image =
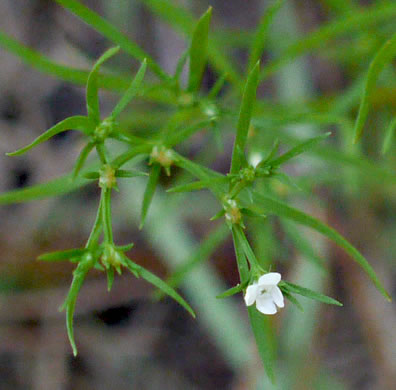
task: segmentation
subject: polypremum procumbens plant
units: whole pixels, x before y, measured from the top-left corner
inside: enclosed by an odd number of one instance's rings
[[[7,155],[17,157],[60,133],[72,129],[80,132],[85,143],[64,186],[70,186],[78,180],[95,181],[100,189],[97,213],[85,247],[43,254],[38,259],[45,261],[68,260],[76,264],[69,292],[62,307],[66,312],[68,334],[75,356],[77,352],[73,330],[73,315],[79,291],[90,270],[95,269],[106,272],[109,292],[113,284],[115,274],[127,270],[137,277],[141,277],[179,302],[191,315],[195,316],[193,309],[171,286],[125,255],[134,245],[119,243],[113,233],[111,202],[119,180],[132,180],[136,177],[148,176],[140,211],[140,226],[142,230],[163,171],[170,178],[177,169],[193,178],[190,182],[173,186],[167,193],[209,190],[218,202],[218,211],[210,220],[222,220],[232,236],[240,279],[240,283],[218,296],[224,298],[239,293],[247,309],[260,354],[269,377],[274,378],[271,358],[266,341],[266,324],[262,316],[274,315],[289,302],[303,309],[295,295],[301,295],[327,304],[342,305],[337,300],[284,280],[275,264],[265,267],[252,248],[247,232],[251,218],[264,222],[268,215],[274,215],[314,229],[339,245],[361,266],[381,293],[388,299],[390,298],[368,262],[355,247],[329,226],[284,202],[268,183],[277,180],[293,188],[293,180],[282,170],[285,164],[328,138],[331,133],[325,133],[299,143],[283,153],[279,151],[279,144],[274,138],[272,148],[253,155],[248,144],[249,133],[255,128],[252,119],[261,101],[256,98],[256,91],[265,74],[260,68],[260,59],[264,46],[266,29],[282,2],[275,2],[263,19],[250,49],[249,62],[245,76],[240,75],[210,38],[211,7],[191,29],[190,46],[178,61],[174,74],[168,74],[146,53],[105,20],[75,0],[56,0],[62,5],[116,44],[102,55],[85,75],[87,116],[72,116],[51,127],[29,145]],[[201,131],[221,143],[223,121],[228,125],[232,120],[235,137],[228,173],[220,172],[183,154],[181,146]],[[156,100],[168,106],[167,116],[162,126],[152,133],[135,135],[125,126],[121,115],[128,107],[131,101],[140,98]],[[101,74],[101,66],[121,50],[142,62],[140,68],[132,79],[122,75]],[[3,45],[37,67],[42,66],[48,60],[1,33],[0,40]],[[123,91],[121,98],[107,118],[100,114],[98,92],[101,87],[111,88]],[[202,78],[209,59],[220,75],[211,89],[205,93],[201,90]],[[82,83],[81,73],[47,62],[47,70],[61,77]],[[47,187],[37,187],[38,196],[52,192],[50,183]],[[109,146],[109,140],[123,144],[123,153]],[[188,79],[185,86],[182,81],[182,72],[188,61]],[[154,84],[145,81],[148,68],[156,79]],[[91,153],[96,153],[97,164],[89,165],[87,159]],[[232,93],[219,94],[227,82]],[[127,163],[137,169],[124,169]],[[357,124],[357,132],[359,136],[361,124]],[[365,113],[362,107],[359,118]]]

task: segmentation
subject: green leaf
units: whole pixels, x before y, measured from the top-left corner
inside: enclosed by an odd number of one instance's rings
[[[209,28],[212,12],[212,8],[210,7],[200,18],[194,30],[190,50],[190,62],[188,86],[188,91],[193,92],[198,91],[200,87],[207,59],[207,52]]]
[[[318,293],[307,288],[297,285],[293,284],[289,282],[282,281],[277,285],[283,290],[284,290],[289,293],[291,292],[297,294],[307,297],[307,298],[322,302],[328,304],[336,305],[339,306],[343,306],[343,304],[336,300],[323,294]]]
[[[146,5],[156,14],[172,26],[173,28],[189,37],[192,36],[196,23],[192,14],[185,9],[176,5],[172,2],[164,0],[139,0]],[[212,65],[218,72],[220,74],[226,74],[229,81],[240,87],[240,75],[232,61],[228,58],[224,52],[222,44],[219,40],[213,38],[208,41],[208,46],[207,50],[208,54],[208,59]]]
[[[139,145],[135,147],[131,148],[126,152],[123,153],[117,157],[112,161],[111,166],[116,169],[120,168],[123,165],[132,159],[140,155],[146,155],[150,153],[153,147],[152,145],[145,144],[143,145]]]
[[[220,210],[220,211],[215,214],[215,215],[210,218],[210,221],[214,221],[221,218],[225,215],[226,211],[223,209]]]
[[[216,81],[215,83],[208,93],[207,97],[210,99],[215,99],[220,92],[224,85],[228,75],[223,73]]]
[[[93,256],[89,254],[82,258],[77,267],[73,273],[73,278],[71,286],[67,297],[64,303],[61,308],[61,310],[66,309],[66,317],[67,331],[70,343],[73,351],[73,355],[76,356],[77,354],[77,350],[74,338],[73,323],[73,319],[77,297],[83,283],[89,271],[95,264],[96,260]]]
[[[117,170],[115,175],[116,177],[125,178],[129,178],[138,177],[147,176],[149,175],[145,172],[141,172],[136,170]]]
[[[74,68],[56,63],[47,57],[33,49],[27,47],[21,43],[0,31],[0,45],[13,54],[17,56],[25,63],[46,74],[52,75],[59,79],[81,85],[85,85],[87,81],[89,73],[88,71]],[[114,90],[125,90],[128,84],[128,79],[124,77],[116,75],[100,75],[100,86],[107,89]]]
[[[95,63],[88,77],[86,91],[86,100],[88,116],[96,126],[100,123],[99,96],[98,98],[98,73],[100,68],[102,64],[113,56],[119,51],[120,47],[114,47],[105,51],[99,58]]]
[[[248,282],[247,280],[246,282],[242,284],[242,283],[235,286],[225,291],[216,297],[218,299],[223,299],[234,295],[241,292],[247,286]]]
[[[283,164],[289,160],[313,148],[317,144],[331,135],[331,132],[327,132],[326,134],[316,137],[310,139],[298,145],[274,160],[268,162],[267,164],[272,166],[277,167]]]
[[[256,192],[253,192],[254,206],[257,207],[265,213],[272,214],[292,220],[298,223],[309,227],[317,231],[336,243],[346,251],[363,269],[370,278],[376,287],[387,300],[391,301],[390,296],[376,275],[374,270],[368,262],[357,249],[353,246],[335,230],[320,221],[309,215],[284,203],[274,199],[267,197]]]
[[[190,313],[193,318],[197,317],[196,316],[193,310],[187,302],[171,287],[161,279],[149,271],[142,267],[132,262],[130,259],[126,258],[127,266],[133,273],[137,271],[139,275],[148,282],[158,288],[171,297],[182,306]]]
[[[14,190],[0,194],[0,204],[12,204],[32,201],[65,194],[72,192],[87,184],[89,182],[82,179],[72,180],[71,175],[66,175],[59,178],[44,183],[21,189]]]
[[[31,149],[36,146],[46,141],[56,135],[67,130],[78,130],[84,133],[88,134],[92,127],[92,123],[87,117],[83,116],[73,116],[63,120],[52,127],[38,137],[30,144],[14,152],[6,153],[7,156],[15,156],[23,154]]]
[[[358,141],[362,135],[363,131],[363,128],[367,118],[369,110],[369,104],[371,95],[375,87],[378,77],[383,69],[396,55],[396,34],[394,34],[380,49],[371,63],[367,76],[365,87],[359,110],[357,119],[355,123],[354,134],[354,144]]]
[[[127,90],[115,107],[112,112],[111,116],[116,119],[117,119],[120,114],[125,108],[128,104],[138,93],[142,83],[147,67],[147,63],[146,59],[144,59],[141,66],[132,82]]]
[[[88,250],[85,248],[79,248],[77,249],[72,249],[57,251],[46,253],[39,256],[38,255],[38,260],[43,261],[50,261],[48,262],[59,261],[70,260],[73,258],[77,257],[81,257]]]
[[[107,21],[96,13],[79,2],[75,0],[54,0],[74,14],[91,27],[100,33],[100,34],[116,44],[132,57],[142,62],[146,57],[148,66],[155,74],[163,80],[169,80],[170,78],[152,58],[137,45],[129,39],[126,35],[121,32],[112,24]]]
[[[258,61],[259,61],[262,55],[267,39],[269,28],[275,16],[284,3],[284,0],[277,0],[269,5],[260,21],[253,38],[251,41],[252,43],[250,49],[249,59],[248,64],[248,71],[250,72]]]
[[[72,174],[73,179],[75,179],[78,175],[82,168],[89,155],[93,148],[94,148],[95,144],[94,142],[89,142],[83,149],[79,155],[74,166]]]
[[[189,56],[190,49],[188,48],[182,53],[176,65],[174,74],[173,79],[178,81],[181,75],[185,65]]]
[[[200,190],[209,189],[214,186],[217,185],[223,185],[227,184],[230,180],[226,177],[222,177],[224,178],[215,178],[208,180],[202,180],[176,186],[167,190],[167,192],[173,193],[188,192]]]
[[[283,290],[283,295],[293,304],[301,311],[303,312],[304,311],[303,307],[299,301],[292,295],[286,290]]]
[[[230,173],[235,174],[240,170],[241,162],[238,156],[238,148],[242,151],[244,151],[253,110],[256,97],[256,91],[259,80],[258,78],[259,74],[259,61],[248,75],[248,76],[243,95],[239,116],[235,141],[232,156]]]
[[[385,133],[384,141],[382,147],[381,153],[384,155],[388,152],[391,147],[393,141],[394,135],[396,128],[396,116],[389,124]]]
[[[142,205],[141,214],[141,219],[139,229],[142,229],[147,215],[148,210],[153,198],[158,182],[160,174],[161,169],[161,165],[155,163],[152,167],[147,184],[144,194]]]
[[[247,308],[251,325],[256,342],[259,354],[264,366],[266,372],[268,377],[274,385],[275,382],[274,366],[275,356],[275,346],[274,337],[271,325],[270,318],[258,312],[255,306],[250,306]]]

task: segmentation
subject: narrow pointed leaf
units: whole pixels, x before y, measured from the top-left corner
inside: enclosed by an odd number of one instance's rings
[[[311,149],[320,142],[330,136],[332,134],[329,132],[325,134],[317,137],[309,139],[309,140],[298,145],[274,160],[268,162],[268,164],[274,167],[280,166],[280,165],[297,156]]]
[[[69,260],[75,257],[80,257],[88,250],[85,248],[76,248],[78,249],[73,249],[57,251],[52,252],[43,254],[39,256],[38,257],[37,259],[41,261],[50,261],[48,262],[56,261],[60,261]]]
[[[396,129],[396,116],[389,124],[385,133],[384,141],[382,147],[381,153],[384,155],[388,152],[391,147],[394,138],[394,134]]]
[[[215,99],[220,92],[224,85],[227,78],[227,74],[222,74],[217,80],[211,89],[208,94],[208,98],[211,99]]]
[[[76,190],[89,183],[87,180],[79,179],[72,181],[70,175],[66,175],[59,178],[40,184],[20,189],[14,190],[0,194],[0,204],[12,204],[32,201],[46,198],[69,193]]]
[[[223,209],[221,210],[209,219],[211,220],[209,221],[214,221],[218,219],[219,219],[225,215],[226,211]]]
[[[256,192],[253,193],[255,206],[262,210],[266,213],[275,215],[289,219],[295,222],[309,227],[317,231],[336,243],[346,251],[363,269],[370,278],[378,290],[388,301],[391,301],[390,296],[378,278],[374,270],[368,262],[359,251],[335,230],[327,225],[311,216],[280,201],[267,197]]]
[[[133,263],[133,262],[128,259],[128,269],[136,271],[137,266],[139,276],[140,276],[148,282],[158,288],[171,297],[182,306],[190,313],[193,318],[197,317],[196,316],[193,310],[189,304],[171,287],[161,279],[146,269]]]
[[[375,87],[378,77],[383,69],[396,55],[396,34],[394,34],[380,49],[371,63],[367,76],[364,91],[359,110],[357,119],[355,123],[354,134],[354,144],[358,141],[362,135],[364,125],[368,116],[370,100],[371,95]]]
[[[21,155],[38,145],[46,141],[56,135],[62,132],[69,130],[78,130],[84,133],[88,134],[92,125],[88,118],[84,116],[73,116],[63,120],[52,127],[38,137],[30,144],[14,152],[6,153],[8,157],[9,156],[14,156]]]
[[[102,64],[117,53],[119,51],[119,47],[114,47],[109,49],[103,54],[99,58],[95,63],[88,77],[86,91],[86,100],[88,116],[97,126],[100,122],[99,98],[98,96],[98,76],[99,70]]]
[[[67,297],[64,303],[61,308],[61,310],[66,309],[66,317],[67,331],[69,339],[73,352],[74,356],[78,355],[77,354],[77,349],[74,338],[73,319],[77,297],[83,283],[89,271],[95,264],[95,259],[91,256],[87,256],[86,258],[82,259],[73,273],[73,280]]]
[[[9,36],[0,31],[0,46],[20,59],[25,63],[43,73],[54,76],[59,80],[62,80],[80,85],[86,85],[89,73],[88,71],[64,65],[57,63],[35,50],[26,46]],[[119,75],[106,75],[100,74],[100,85],[105,89],[118,91],[126,89],[129,83],[128,79]]]
[[[293,284],[289,282],[287,282],[283,281],[279,283],[279,287],[289,292],[301,295],[311,299],[325,303],[339,306],[343,306],[343,304],[336,300],[323,294],[322,294],[301,286]]]
[[[285,0],[276,0],[273,4],[269,5],[260,21],[260,22],[252,40],[249,57],[248,66],[248,71],[251,71],[256,63],[259,61],[263,53],[267,39],[269,28],[275,16],[283,4]]]
[[[194,92],[199,90],[203,74],[207,60],[207,54],[208,38],[210,22],[212,13],[212,8],[210,7],[202,16],[199,20],[193,32],[192,41],[190,49],[190,65],[188,87],[188,92]]]
[[[135,170],[117,170],[115,175],[116,177],[125,178],[130,178],[137,177],[148,176],[148,173]]]
[[[223,185],[227,184],[230,180],[226,177],[222,177],[224,178],[215,178],[208,180],[202,180],[173,187],[173,188],[167,190],[167,192],[173,193],[188,192],[206,189],[210,189],[212,187],[216,185]]]
[[[135,77],[129,87],[116,106],[113,110],[111,114],[113,118],[117,119],[120,114],[125,108],[128,104],[139,92],[147,67],[147,62],[145,58]]]
[[[127,252],[133,248],[134,247],[134,243],[131,243],[129,244],[115,247],[118,248],[116,249],[122,252]]]
[[[94,147],[96,145],[92,142],[89,142],[83,149],[77,159],[77,160],[73,169],[72,176],[74,180],[76,178],[83,167],[90,153]]]
[[[144,194],[142,205],[141,216],[141,220],[139,228],[142,229],[148,212],[149,207],[151,203],[157,186],[160,174],[161,168],[160,164],[154,164],[151,170],[146,188]]]
[[[259,61],[257,63],[248,76],[243,95],[239,116],[236,135],[232,156],[230,173],[234,174],[238,172],[241,166],[241,162],[238,156],[238,148],[242,151],[244,151],[253,110],[256,99],[256,92],[259,80]]]
[[[247,282],[243,284],[242,283],[235,286],[225,291],[217,296],[215,297],[218,299],[223,299],[234,295],[239,293],[243,291],[243,289],[247,286]]]
[[[175,80],[179,80],[180,77],[183,71],[185,65],[189,56],[190,50],[189,48],[183,52],[178,61],[176,65],[175,72],[173,78]]]
[[[286,290],[283,290],[282,292],[285,297],[301,311],[303,312],[304,311],[303,307],[299,301],[291,294]]]

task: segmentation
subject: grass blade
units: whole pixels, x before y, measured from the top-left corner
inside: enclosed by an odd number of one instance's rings
[[[194,30],[190,50],[190,56],[188,88],[188,92],[194,92],[199,90],[201,83],[207,59],[207,52],[209,29],[212,12],[212,8],[210,7],[202,16],[199,20]]]
[[[356,119],[354,131],[354,144],[361,138],[363,132],[363,128],[367,118],[369,110],[370,96],[373,91],[379,76],[384,67],[396,56],[396,34],[394,34],[380,49],[371,63],[369,69],[366,80],[363,96],[360,105],[357,119]]]
[[[125,108],[128,104],[138,93],[146,71],[147,65],[146,58],[142,64],[135,77],[129,87],[116,106],[113,110],[111,116],[117,119],[120,114]]]
[[[89,129],[91,128],[92,124],[88,118],[84,116],[72,116],[58,123],[49,129],[38,137],[30,144],[14,152],[6,153],[7,156],[16,156],[21,155],[38,145],[46,141],[56,135],[62,132],[69,130],[77,130],[81,131],[85,133],[89,133]]]
[[[244,151],[251,119],[251,118],[256,98],[256,91],[259,80],[259,62],[257,62],[255,66],[249,74],[246,83],[243,95],[239,116],[235,141],[232,156],[230,172],[231,174],[235,174],[240,170],[241,162],[238,153],[238,149]]]
[[[297,209],[291,207],[284,203],[260,194],[256,192],[253,192],[253,198],[255,203],[255,207],[259,207],[263,212],[292,220],[297,223],[307,226],[317,231],[336,243],[346,251],[363,269],[370,278],[380,293],[389,301],[391,301],[390,296],[376,275],[374,270],[368,262],[359,251],[335,230],[322,222],[307,214]]]

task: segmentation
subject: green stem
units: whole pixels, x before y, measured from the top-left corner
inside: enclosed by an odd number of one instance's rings
[[[111,220],[112,222],[111,213],[111,189],[109,188],[106,188],[102,189],[102,217],[104,233],[105,242],[109,244],[114,244],[113,237],[112,227]]]
[[[89,237],[88,239],[85,247],[89,249],[93,248],[96,244],[99,238],[101,232],[102,226],[102,199],[103,197],[101,196],[94,224]]]

